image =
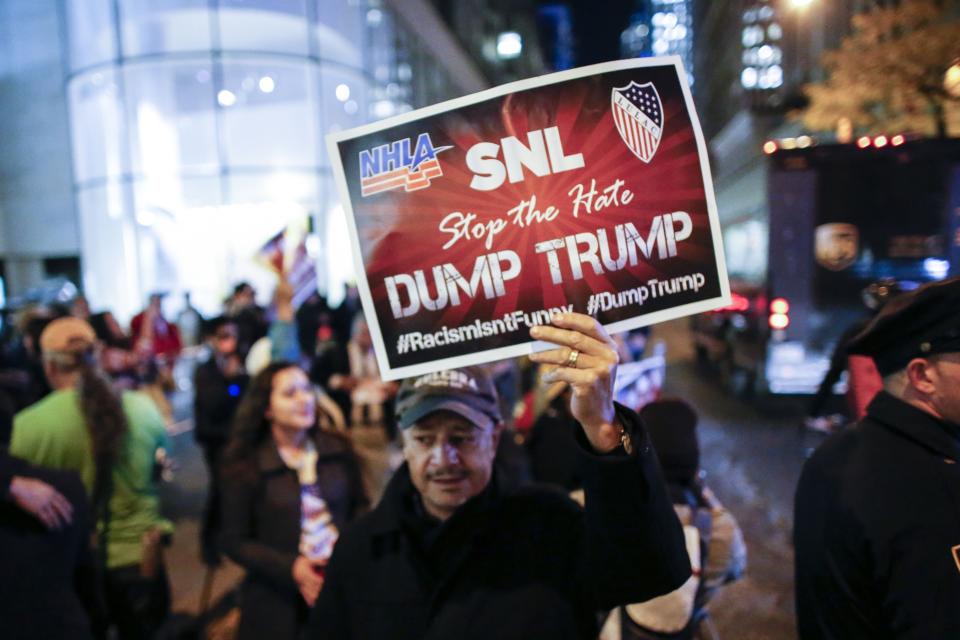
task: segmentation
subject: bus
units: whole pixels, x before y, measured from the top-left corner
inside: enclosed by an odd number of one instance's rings
[[[766,143],[767,169],[768,236],[752,258],[765,262],[758,278],[744,279],[731,275],[732,304],[723,309],[691,318],[697,359],[717,368],[726,384],[741,394],[810,394],[818,388],[839,335],[851,324],[869,313],[860,294],[870,284],[884,278],[894,278],[906,288],[960,274],[960,139],[918,139],[861,137],[856,144],[828,144],[786,149],[773,140]],[[842,392],[842,381],[835,391]]]

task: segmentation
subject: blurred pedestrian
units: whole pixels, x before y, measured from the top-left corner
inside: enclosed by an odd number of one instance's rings
[[[330,326],[330,311],[325,297],[315,290],[301,305],[296,312],[296,321],[301,352],[308,355],[316,352],[318,330],[323,326]]]
[[[271,362],[281,361],[301,364],[302,356],[300,347],[293,303],[294,289],[285,274],[280,274],[272,298],[272,319],[264,335],[257,340],[245,354],[245,363],[248,371],[253,376]]]
[[[256,290],[248,282],[240,282],[234,288],[232,293],[225,303],[224,314],[234,320],[238,327],[238,351],[242,357],[246,358],[248,352],[255,342],[267,335],[269,324],[265,309],[256,303]]]
[[[188,347],[197,346],[201,341],[203,337],[204,318],[196,308],[192,305],[190,292],[184,292],[184,306],[178,314],[176,322],[183,346]]]
[[[201,551],[204,562],[212,567],[220,564],[220,557],[218,540],[220,532],[220,478],[219,469],[223,451],[229,439],[232,423],[249,379],[237,350],[238,336],[236,322],[225,316],[219,316],[206,323],[204,333],[210,345],[211,354],[209,359],[199,365],[194,373],[194,438],[202,448],[210,479],[201,530]]]
[[[718,638],[709,619],[708,603],[723,586],[740,578],[746,568],[746,547],[737,521],[703,482],[700,466],[699,444],[696,431],[698,416],[689,404],[679,399],[660,399],[645,405],[639,412],[662,467],[674,508],[683,527],[693,574],[679,589],[646,602],[627,605],[614,613],[609,634],[602,634],[602,640],[684,640],[698,638]],[[618,635],[615,630],[618,622],[621,627]]]
[[[866,417],[853,428],[831,435],[804,465],[796,494],[794,531],[798,628],[802,639],[838,638],[960,638],[960,484],[960,343],[960,279],[954,278],[922,287],[891,301],[849,346],[850,353],[871,356],[883,380],[883,389],[868,406]]]
[[[893,278],[886,278],[870,284],[861,293],[862,301],[870,314],[855,321],[844,330],[838,339],[831,356],[830,365],[810,403],[806,425],[810,428],[820,431],[829,431],[832,427],[831,420],[823,416],[824,409],[833,393],[833,388],[839,381],[844,371],[848,371],[847,388],[847,408],[852,419],[859,420],[865,416],[868,404],[882,387],[882,382],[874,364],[870,358],[848,353],[849,343],[862,331],[887,303],[903,292],[901,284]]]
[[[343,527],[367,506],[357,462],[346,437],[318,429],[314,390],[305,372],[292,363],[271,363],[253,378],[238,410],[222,469],[222,544],[224,552],[247,571],[241,590],[241,615],[238,639],[295,640],[324,584],[324,570]]]
[[[362,313],[362,306],[359,291],[355,283],[351,283],[346,286],[344,292],[344,297],[336,309],[332,310],[332,315],[333,329],[336,336],[339,341],[344,344],[350,339],[353,323],[358,314]]]
[[[69,315],[85,320],[89,320],[91,312],[88,300],[82,295],[78,295],[70,302]]]
[[[7,640],[84,640],[93,638],[90,615],[99,620],[102,615],[102,604],[96,600],[96,573],[90,541],[91,525],[89,507],[82,483],[76,473],[39,468],[8,455],[0,448],[0,574],[0,619],[3,625],[3,637]]]
[[[393,439],[396,433],[393,415],[393,402],[397,389],[396,382],[385,382],[381,379],[371,336],[365,317],[360,312],[354,319],[350,339],[343,349],[331,349],[324,351],[322,355],[314,359],[311,369],[311,378],[324,387],[340,407],[350,426],[373,426],[383,428],[389,440]]]
[[[154,400],[167,424],[172,423],[172,408],[166,395],[175,389],[173,369],[182,348],[179,332],[176,326],[164,318],[161,303],[165,292],[155,292],[150,295],[147,307],[131,320],[131,338],[136,352],[148,365],[146,373],[142,376],[141,389]]]
[[[19,340],[7,350],[5,356],[7,372],[3,379],[13,393],[18,409],[31,405],[47,395],[51,389],[44,373],[39,341],[43,331],[50,322],[57,317],[49,308],[37,305],[21,310],[18,316],[17,333]]]
[[[596,639],[597,610],[632,601],[642,601],[678,587],[691,575],[681,530],[667,497],[653,453],[637,415],[612,401],[617,358],[610,338],[593,318],[578,314],[561,314],[553,317],[554,326],[533,328],[532,338],[556,344],[557,348],[530,356],[533,361],[555,365],[545,382],[565,381],[574,387],[571,411],[578,421],[579,460],[587,489],[586,512],[560,492],[540,487],[505,488],[493,466],[502,421],[493,382],[481,367],[473,367],[429,374],[404,381],[398,396],[396,413],[403,436],[405,464],[394,475],[376,509],[353,525],[340,540],[326,572],[326,582],[312,614],[308,638],[388,638],[392,640],[507,639]]]
[[[92,315],[89,320],[91,326],[94,330],[100,343],[100,361],[104,370],[113,380],[115,388],[123,390],[131,390],[139,388],[142,362],[140,357],[134,349],[132,339],[124,333],[122,327],[110,311],[103,311]]]
[[[110,618],[122,640],[147,638],[161,625],[169,610],[169,588],[162,558],[161,540],[172,532],[172,525],[160,516],[155,467],[159,452],[168,446],[163,420],[152,401],[141,393],[127,392],[118,397],[95,359],[96,335],[88,323],[75,317],[56,319],[45,328],[39,340],[46,375],[54,391],[39,402],[15,415],[10,453],[36,465],[78,472],[92,504],[94,516],[98,522],[100,558],[106,569],[104,587]]]

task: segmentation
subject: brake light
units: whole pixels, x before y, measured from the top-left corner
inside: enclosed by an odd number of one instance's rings
[[[768,323],[771,329],[778,330],[783,330],[789,326],[790,320],[788,315],[790,307],[789,302],[784,298],[775,298],[770,303],[769,309],[770,313]]]
[[[784,329],[788,327],[790,322],[789,317],[785,314],[772,314],[769,318],[769,326],[773,329],[780,330]]]
[[[750,307],[750,302],[747,297],[734,292],[735,293],[731,293],[731,301],[730,305],[716,309],[715,312],[731,312],[740,313],[748,311]]]

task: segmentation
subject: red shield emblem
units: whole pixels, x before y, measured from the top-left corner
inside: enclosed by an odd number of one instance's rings
[[[611,110],[616,127],[622,139],[627,146],[638,158],[647,163],[651,161],[658,147],[663,132],[663,112],[660,98],[652,82],[641,84],[631,81],[627,86],[613,88],[611,95]]]

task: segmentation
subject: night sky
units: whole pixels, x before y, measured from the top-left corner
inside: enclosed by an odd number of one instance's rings
[[[571,0],[574,35],[575,39],[574,67],[620,59],[620,35],[629,24],[631,15],[636,11],[636,2],[632,0]]]

